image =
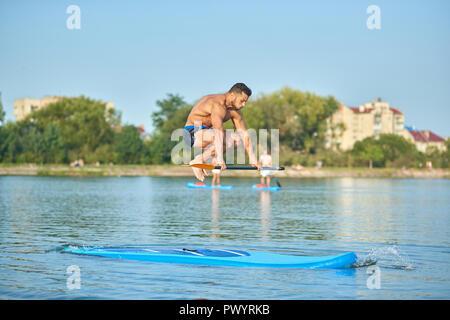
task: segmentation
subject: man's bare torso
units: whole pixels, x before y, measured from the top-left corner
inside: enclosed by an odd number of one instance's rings
[[[220,107],[227,111],[226,112],[223,118],[223,122],[225,122],[232,118],[232,113],[237,111],[227,109],[225,103],[225,94],[214,94],[202,97],[196,104],[191,111],[187,119],[185,126],[191,126],[196,125],[201,122],[202,126],[210,127],[211,129],[212,125],[211,115],[214,107]]]

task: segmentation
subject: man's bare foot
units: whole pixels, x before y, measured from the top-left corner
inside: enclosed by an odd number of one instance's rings
[[[203,182],[205,178],[205,176],[208,176],[208,174],[206,170],[194,167],[191,167],[193,170],[195,177],[199,180]],[[200,163],[198,162],[194,162],[194,160],[192,160],[189,164]]]
[[[205,178],[203,173],[203,169],[192,167],[192,169],[196,178],[201,181],[203,182]]]

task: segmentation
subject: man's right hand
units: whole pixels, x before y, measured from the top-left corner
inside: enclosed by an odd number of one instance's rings
[[[256,157],[251,153],[249,156],[249,164],[254,167],[256,167],[258,171],[261,170],[262,166],[261,162],[259,161],[257,161]]]
[[[261,163],[259,162],[254,163],[250,162],[250,165],[257,168],[258,171],[260,171],[262,167]]]
[[[222,160],[218,160],[215,165],[218,166],[220,166],[220,170],[226,170],[227,167],[224,161]]]

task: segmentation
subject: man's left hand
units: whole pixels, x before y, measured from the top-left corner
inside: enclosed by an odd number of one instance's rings
[[[250,163],[251,166],[256,167],[258,171],[260,171],[262,167],[263,166],[259,163]]]

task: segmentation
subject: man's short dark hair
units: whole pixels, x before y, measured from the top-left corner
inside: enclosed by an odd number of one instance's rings
[[[243,93],[247,94],[248,97],[250,97],[252,93],[251,89],[247,87],[244,83],[237,83],[232,86],[232,87],[229,91],[230,93],[234,93],[239,94],[243,92]]]

